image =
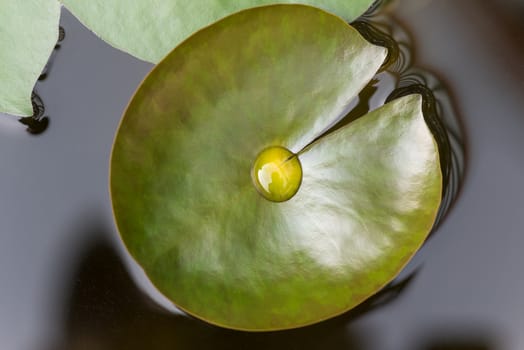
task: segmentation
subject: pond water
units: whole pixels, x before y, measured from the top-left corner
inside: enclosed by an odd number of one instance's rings
[[[245,349],[468,350],[519,350],[524,348],[524,275],[521,270],[524,265],[524,185],[524,113],[524,23],[524,3],[519,0],[460,0],[402,0],[392,4],[393,32],[399,28],[412,47],[414,64],[432,84],[445,86],[441,108],[453,114],[446,123],[466,145],[466,175],[457,200],[432,237],[409,265],[389,292],[350,313],[318,325],[292,331],[258,334],[228,331],[207,325],[176,312],[165,312],[166,301],[150,287],[140,270],[123,250],[113,224],[107,186],[108,161],[114,132],[128,100],[143,77],[152,67],[110,47],[97,38],[64,10],[61,23],[67,34],[54,58],[52,69],[45,80],[38,84],[37,91],[43,100],[50,123],[47,130],[38,136],[29,135],[15,117],[0,116],[0,340],[2,349],[26,350],[107,349]],[[374,103],[388,96],[379,92]],[[465,164],[459,150],[457,164]]]

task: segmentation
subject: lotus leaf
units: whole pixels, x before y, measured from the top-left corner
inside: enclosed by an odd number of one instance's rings
[[[165,0],[152,2],[140,0],[61,0],[65,6],[89,28],[102,38],[112,45],[143,60],[157,63],[178,44],[194,32],[228,15],[243,9],[264,5],[279,3],[301,3],[320,7],[341,16],[347,21],[351,21],[361,15],[372,4],[373,0],[218,0]]]
[[[1,4],[0,19],[0,42],[2,46],[0,52],[0,112],[23,116],[29,116],[33,114],[31,99],[32,90],[48,59],[58,39],[58,26],[60,14],[60,5],[58,0],[3,0]]]
[[[197,317],[217,325],[236,329],[257,331],[294,328],[332,317],[352,308],[379,290],[396,276],[421,245],[432,227],[440,203],[442,184],[437,145],[424,121],[419,94],[402,97],[331,133],[325,131],[345,113],[347,105],[375,74],[386,56],[385,49],[370,44],[341,19],[319,9],[301,5],[273,5],[241,11],[197,32],[177,47],[155,67],[139,88],[124,115],[115,138],[111,160],[110,189],[115,219],[123,242],[157,288],[180,308]],[[301,184],[295,195],[283,202],[269,201],[256,190],[251,174],[257,155],[270,146],[284,147],[298,157],[302,172]]]
[[[62,3],[86,25],[110,44],[144,60],[156,63],[178,44],[193,32],[227,15],[242,9],[278,2],[284,3],[296,1],[286,0],[226,0],[163,0],[154,2],[138,0],[61,0]],[[0,55],[0,112],[24,116],[32,115],[31,92],[37,79],[49,57],[58,37],[58,25],[60,13],[60,0],[6,0],[2,2],[0,14],[0,41],[3,45]],[[302,0],[303,3],[319,6],[342,16],[347,20],[353,20],[364,12],[373,1],[369,0]]]

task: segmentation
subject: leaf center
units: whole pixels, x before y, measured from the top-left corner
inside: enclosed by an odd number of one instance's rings
[[[293,197],[297,192],[300,186],[302,179],[302,168],[297,155],[285,148],[280,146],[272,146],[261,151],[256,158],[251,170],[251,174],[254,186],[257,190],[265,199],[275,202],[281,202],[286,201]]]

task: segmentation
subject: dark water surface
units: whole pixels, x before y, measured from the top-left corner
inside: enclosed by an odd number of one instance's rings
[[[524,93],[524,2],[519,0],[401,0],[395,8],[395,19],[405,30],[406,39],[415,47],[413,59],[431,85],[443,83],[448,89],[440,96],[444,109],[457,114],[448,121],[451,129],[465,135],[467,171],[458,199],[435,233],[402,274],[397,286],[361,308],[332,320],[300,330],[262,334],[249,334],[223,330],[186,317],[179,313],[169,313],[156,304],[166,305],[165,300],[151,289],[139,270],[122,249],[113,225],[107,187],[108,162],[114,132],[128,100],[143,77],[152,67],[108,46],[84,28],[65,10],[61,21],[67,35],[55,57],[51,73],[36,87],[50,117],[48,129],[39,136],[29,135],[15,117],[0,115],[0,348],[10,350],[125,349],[299,349],[414,350],[524,350],[524,254]],[[386,99],[386,92],[376,95],[375,99]]]

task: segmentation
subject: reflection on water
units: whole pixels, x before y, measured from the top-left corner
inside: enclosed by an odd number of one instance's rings
[[[38,83],[45,80],[50,72],[54,61],[54,57],[61,46],[62,41],[65,39],[65,32],[64,28],[60,26],[58,39],[53,51],[47,63],[38,79],[37,83],[32,93],[31,99],[33,110],[33,115],[28,117],[22,117],[18,119],[20,123],[26,126],[26,131],[34,135],[42,134],[47,128],[49,124],[49,116],[44,116],[45,110],[45,105],[41,98],[36,91]]]
[[[489,327],[479,325],[474,322],[467,324],[455,321],[446,324],[444,328],[440,327],[432,327],[431,332],[421,337],[417,342],[416,350],[498,350],[502,349],[493,341],[493,333]]]
[[[33,115],[28,117],[21,117],[18,121],[22,124],[26,125],[26,131],[31,134],[36,135],[43,133],[47,129],[49,122],[49,118],[46,116],[44,116],[45,111],[45,107],[43,102],[40,96],[34,91],[33,91],[31,96],[31,100],[33,109]]]
[[[438,340],[433,343],[428,344],[427,347],[422,347],[421,350],[495,350],[497,349],[486,344],[485,340],[481,339],[475,340],[463,340],[461,339],[454,342],[452,341],[446,341]]]
[[[379,11],[387,5],[389,1],[377,1],[368,12],[352,24],[366,39],[376,45],[385,46],[388,50],[388,55],[378,75],[360,93],[353,109],[330,130],[334,130],[348,124],[368,112],[394,99],[407,95],[417,93],[423,97],[423,111],[426,122],[433,134],[438,146],[443,179],[442,201],[433,230],[434,233],[457,197],[464,175],[466,164],[464,142],[465,138],[450,90],[428,69],[418,68],[414,58],[414,46],[412,38],[408,31],[391,16]]]

